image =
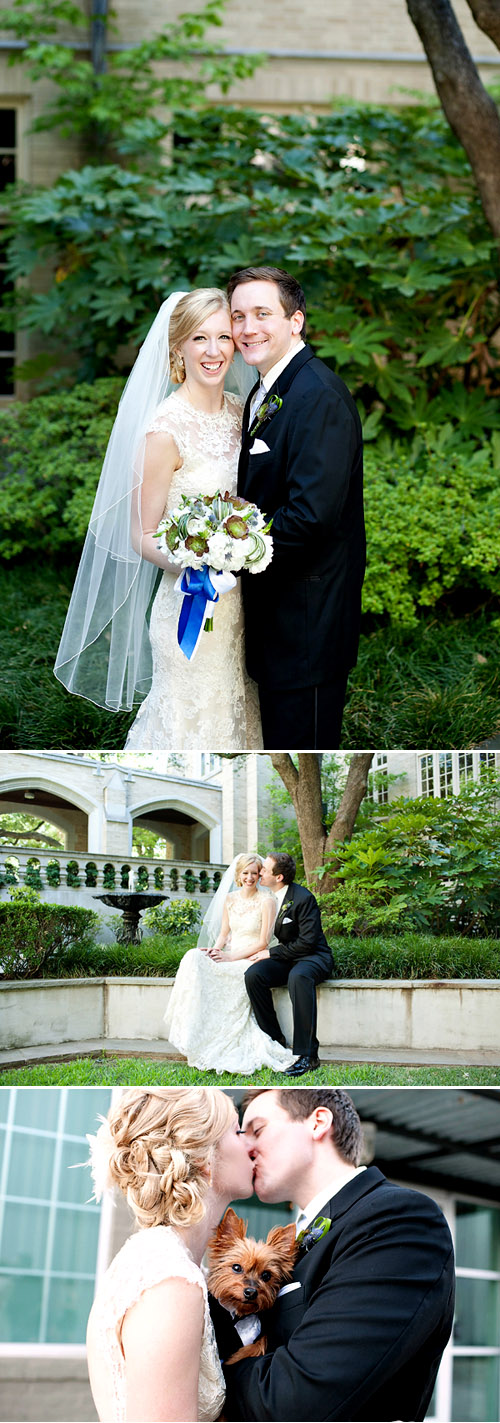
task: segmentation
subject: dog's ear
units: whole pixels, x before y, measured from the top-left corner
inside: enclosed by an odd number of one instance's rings
[[[225,1239],[244,1238],[246,1233],[247,1226],[247,1222],[238,1217],[233,1209],[230,1206],[226,1211],[222,1219],[217,1228],[216,1235],[218,1241]]]
[[[268,1233],[266,1245],[277,1252],[281,1256],[286,1258],[290,1256],[294,1258],[296,1251],[296,1225],[293,1223],[285,1227],[275,1227]]]

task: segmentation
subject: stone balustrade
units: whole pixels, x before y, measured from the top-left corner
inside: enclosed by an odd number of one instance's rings
[[[75,903],[89,891],[132,889],[162,891],[175,897],[213,895],[225,870],[225,865],[198,862],[191,860],[159,860],[151,857],[117,856],[88,852],[72,853],[40,849],[35,850],[3,845],[0,849],[0,891],[5,897],[10,884],[30,885],[41,892],[69,890]]]

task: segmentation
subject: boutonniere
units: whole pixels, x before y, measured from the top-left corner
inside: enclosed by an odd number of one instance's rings
[[[249,438],[253,438],[273,417],[282,408],[283,400],[279,395],[275,394],[261,404],[251,427],[248,432]]]
[[[296,1244],[300,1246],[301,1252],[308,1252],[316,1242],[328,1233],[332,1223],[331,1219],[318,1215],[309,1227],[305,1227],[297,1236],[296,1240]]]

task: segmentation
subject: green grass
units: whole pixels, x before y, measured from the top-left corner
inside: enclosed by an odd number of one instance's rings
[[[365,619],[358,664],[351,677],[344,721],[342,745],[349,750],[375,745],[405,749],[422,746],[460,748],[485,741],[500,733],[500,626],[495,626],[494,612],[486,609],[454,613],[451,607],[423,615],[416,629],[404,633]],[[123,745],[133,715],[109,713],[67,693],[53,676],[53,665],[74,576],[73,566],[19,563],[0,570],[0,601],[5,629],[2,640],[2,674],[0,684],[0,741],[4,749],[114,749]]]
[[[287,1076],[262,1069],[247,1079],[227,1073],[200,1072],[181,1063],[133,1058],[78,1058],[69,1063],[49,1064],[5,1070],[0,1076],[1,1085],[37,1086],[114,1084],[119,1085],[149,1084],[176,1085],[241,1085],[249,1079],[252,1086],[292,1085]],[[348,1064],[326,1064],[314,1073],[304,1074],[296,1083],[301,1086],[320,1085],[461,1086],[500,1086],[500,1068],[465,1066],[406,1066],[395,1064],[352,1063]]]

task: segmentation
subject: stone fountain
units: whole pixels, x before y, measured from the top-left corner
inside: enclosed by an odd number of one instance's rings
[[[169,895],[162,893],[134,890],[130,888],[127,890],[113,891],[92,896],[111,908],[121,910],[123,917],[117,936],[117,941],[126,944],[136,944],[141,942],[141,932],[139,922],[141,912],[145,909],[155,907],[165,899],[169,899]]]

